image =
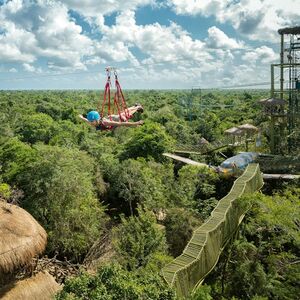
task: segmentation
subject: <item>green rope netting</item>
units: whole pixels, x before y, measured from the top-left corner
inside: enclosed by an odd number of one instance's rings
[[[169,286],[174,287],[178,296],[187,297],[192,291],[212,270],[216,264],[223,249],[226,244],[236,231],[245,214],[247,208],[239,205],[237,199],[243,195],[252,193],[260,189],[263,185],[263,181],[259,166],[259,164],[250,164],[242,175],[236,179],[229,193],[219,201],[208,220],[197,229],[195,230],[191,239],[185,248],[182,254],[176,258],[162,270],[162,274]]]

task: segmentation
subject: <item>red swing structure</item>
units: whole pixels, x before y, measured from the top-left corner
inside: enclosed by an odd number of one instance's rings
[[[121,87],[119,82],[117,73],[116,68],[110,67],[105,68],[107,78],[104,91],[104,95],[103,100],[101,98],[99,103],[98,110],[100,113],[101,119],[106,116],[112,121],[112,116],[116,112],[119,116],[121,122],[126,122],[132,117],[127,107],[126,101]],[[113,103],[111,103],[111,73],[113,72],[115,80],[115,90],[113,99]],[[114,127],[109,127],[106,129],[111,129]]]

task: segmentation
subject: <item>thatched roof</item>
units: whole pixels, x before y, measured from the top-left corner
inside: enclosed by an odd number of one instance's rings
[[[244,131],[251,132],[258,132],[258,128],[251,124],[247,124],[249,123],[245,124],[244,124],[238,127],[240,129]]]
[[[0,299],[3,300],[48,300],[53,299],[55,294],[62,288],[49,273],[45,272],[41,272],[36,275],[27,279],[12,283],[0,289]]]
[[[291,27],[283,28],[279,29],[278,32],[280,34],[300,34],[300,26],[294,26],[296,27]]]
[[[243,132],[242,130],[236,127],[231,127],[233,128],[230,128],[224,131],[226,132],[223,133],[230,135],[235,135],[237,136],[242,134]]]
[[[20,207],[0,201],[0,274],[12,272],[19,267],[31,261],[33,257],[42,253],[46,247],[47,235],[45,231],[41,226],[30,214]]]
[[[263,99],[259,101],[260,104],[269,106],[278,105],[285,105],[286,103],[286,101],[282,99],[276,98],[266,98],[268,99]]]

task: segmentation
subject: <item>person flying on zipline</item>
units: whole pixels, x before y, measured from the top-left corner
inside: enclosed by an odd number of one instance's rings
[[[111,67],[108,67],[104,70],[106,71],[107,79],[104,91],[104,96],[103,101],[100,102],[98,106],[98,111],[92,111],[88,112],[87,116],[79,115],[79,117],[90,125],[95,127],[97,131],[98,130],[111,130],[117,127],[121,126],[130,127],[142,125],[145,122],[141,121],[133,122],[128,122],[129,119],[132,118],[133,114],[137,112],[143,112],[143,107],[139,104],[135,104],[135,106],[127,107],[126,103],[120,84],[118,80],[118,76],[115,68]],[[115,81],[115,90],[113,104],[111,104],[111,93],[110,89],[111,85],[111,71],[115,72],[114,73]],[[113,114],[116,109],[119,114]]]
[[[117,127],[123,126],[128,127],[135,127],[143,124],[145,122],[141,120],[136,122],[127,122],[128,118],[128,114],[129,114],[130,118],[137,112],[143,112],[143,107],[139,104],[135,104],[137,105],[127,108],[127,112],[122,112],[119,114],[115,114],[106,116],[101,118],[100,114],[96,111],[91,111],[87,113],[86,119],[83,115],[79,115],[79,117],[91,126],[95,127],[97,131],[98,130],[104,130],[113,129]]]

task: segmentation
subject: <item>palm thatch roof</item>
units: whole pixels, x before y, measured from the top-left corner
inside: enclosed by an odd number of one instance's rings
[[[288,27],[279,29],[278,32],[280,34],[300,34],[300,26],[296,26],[294,27]]]
[[[228,135],[235,135],[237,136],[242,134],[243,132],[242,130],[236,127],[231,127],[233,128],[230,128],[226,130],[225,131],[224,133]]]
[[[42,253],[45,249],[47,241],[47,234],[40,224],[27,212],[23,209],[17,206],[0,201],[0,278],[2,273],[9,273],[31,261],[33,257]]]
[[[286,101],[283,99],[277,98],[269,98],[265,99],[259,100],[259,103],[266,106],[284,105],[286,104]]]
[[[48,300],[53,299],[55,294],[62,288],[49,273],[45,272],[41,272],[36,275],[27,279],[16,282],[11,283],[0,289],[0,299],[3,300]]]
[[[249,123],[245,124],[244,124],[238,127],[240,129],[247,132],[258,132],[258,128],[251,124],[247,124]]]

